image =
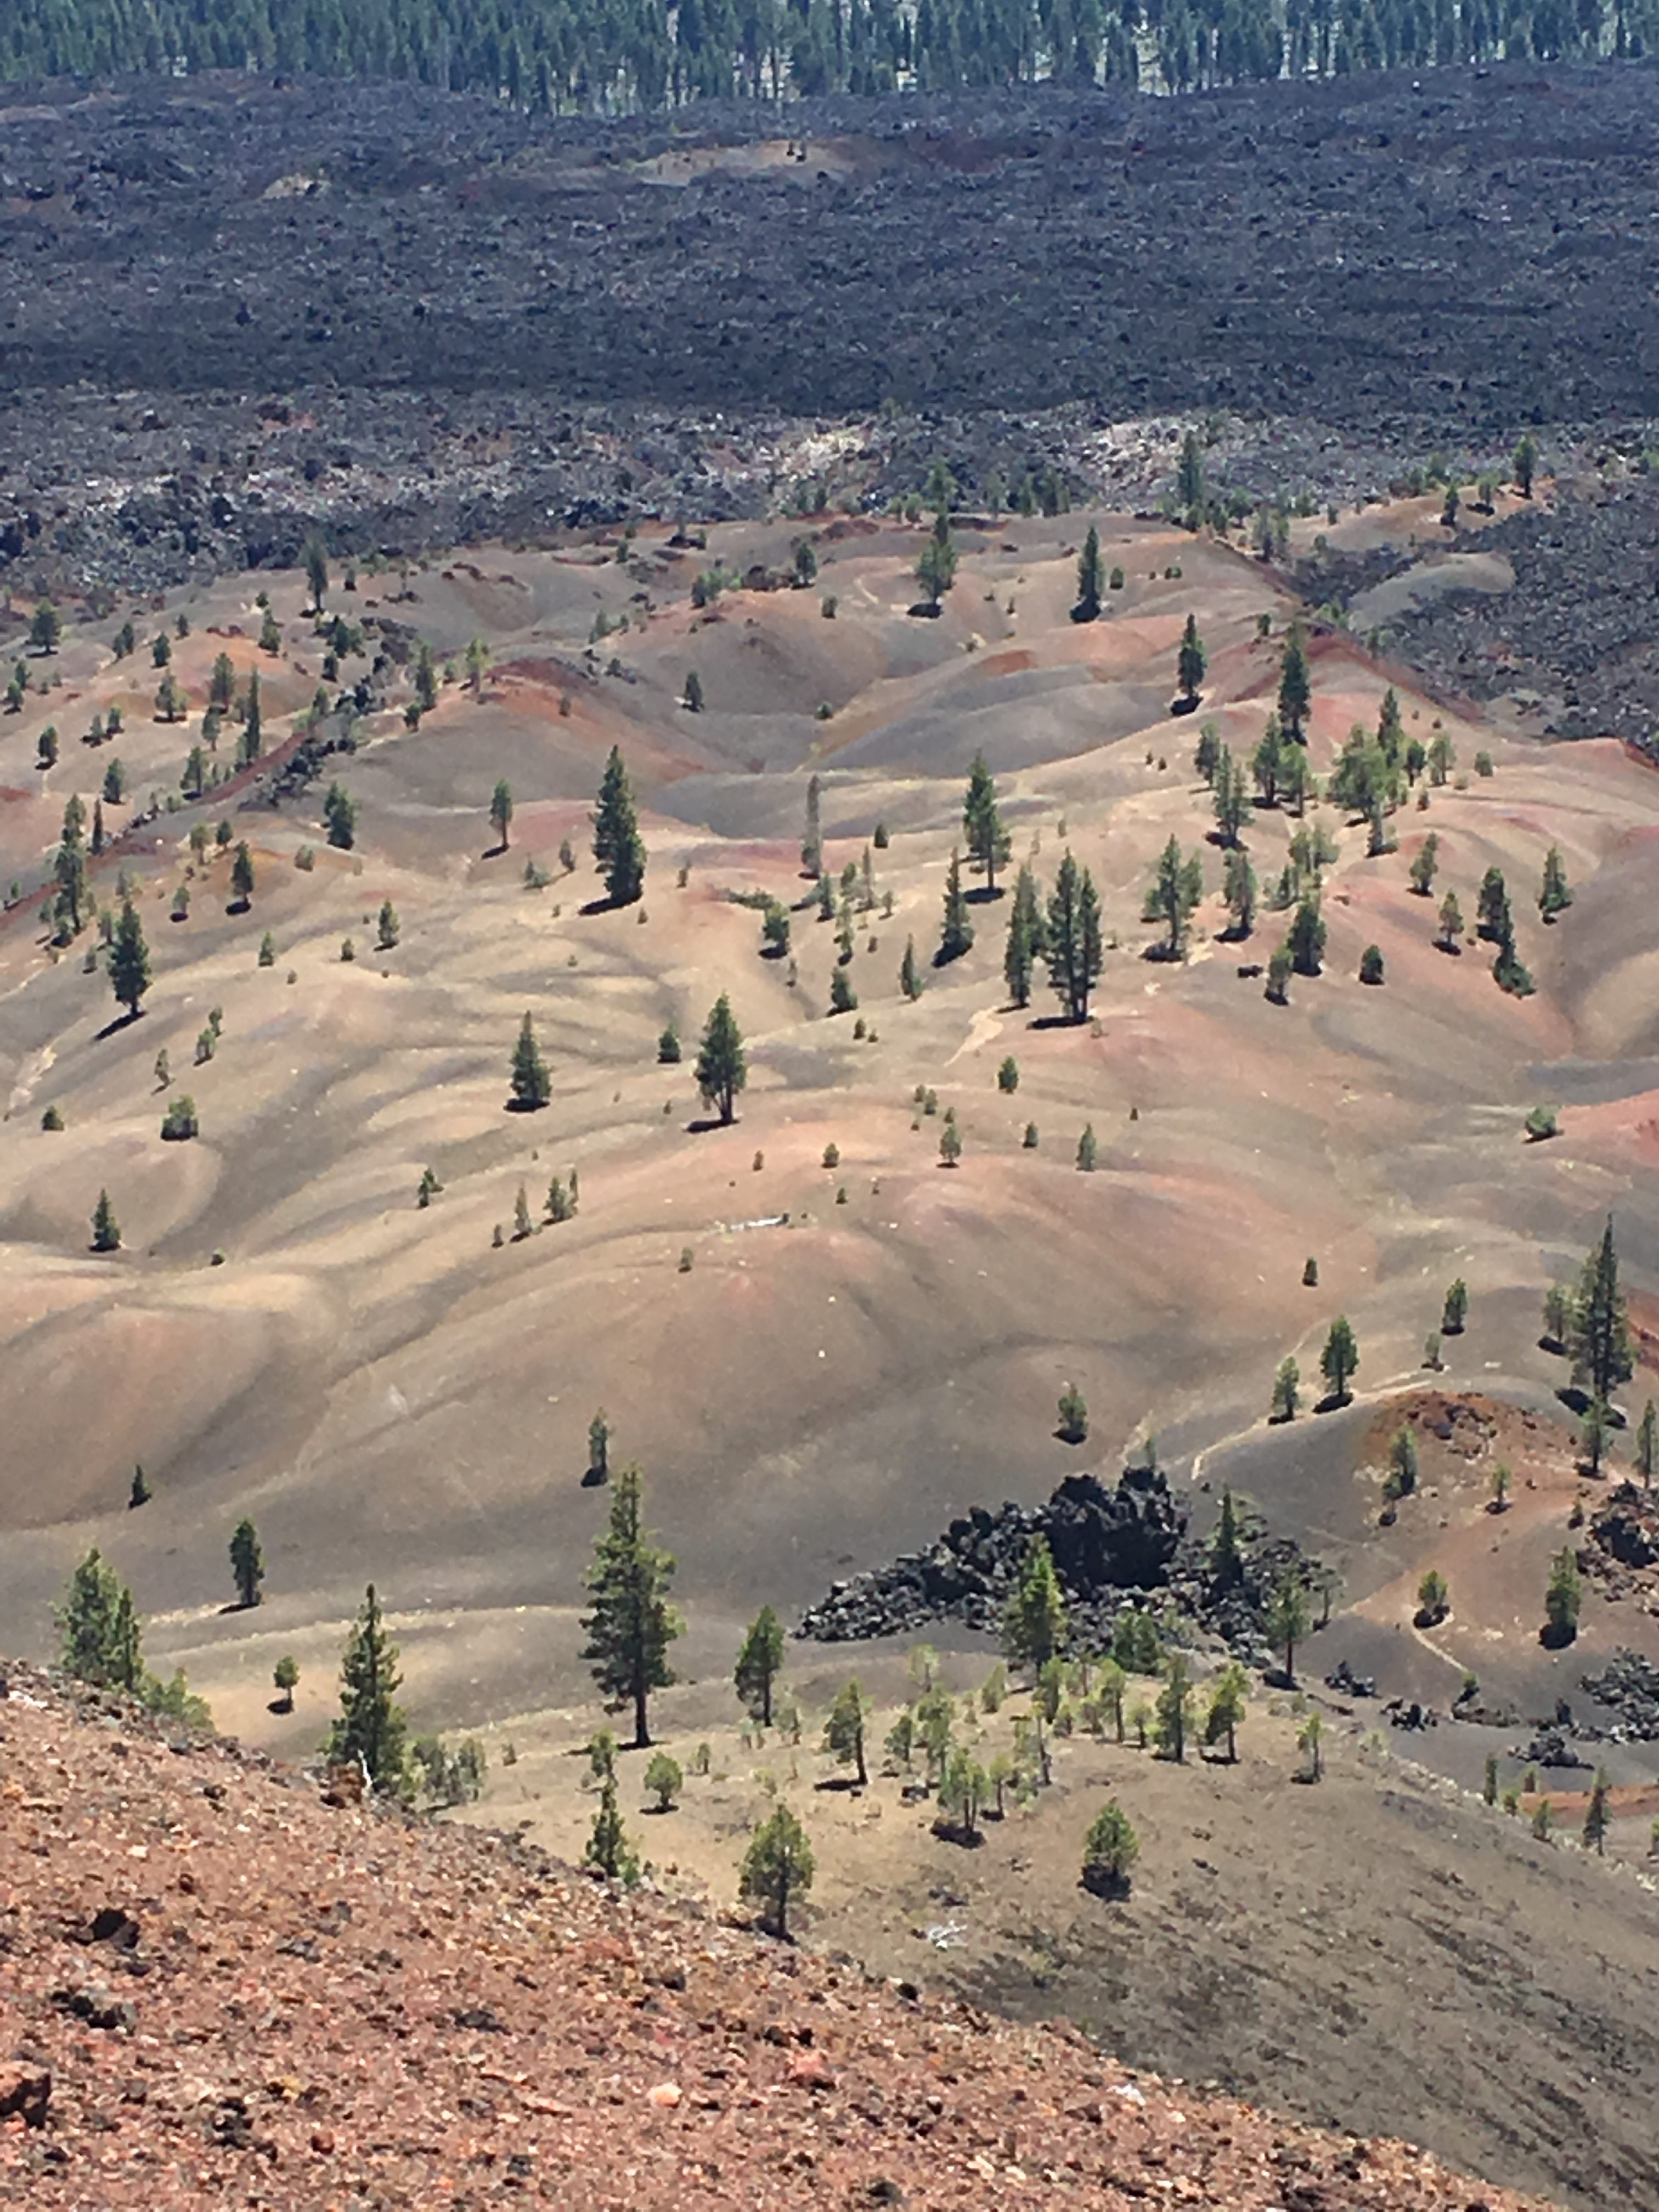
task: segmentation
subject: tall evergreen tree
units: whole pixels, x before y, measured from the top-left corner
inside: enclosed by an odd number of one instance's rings
[[[126,1008],[130,1016],[137,1018],[143,995],[152,981],[149,958],[141,921],[132,900],[125,899],[114,926],[108,960],[111,984],[118,1003]]]
[[[265,1574],[263,1553],[253,1522],[245,1516],[236,1526],[229,1543],[229,1558],[239,1603],[246,1609],[258,1606],[261,1601],[261,1586]]]
[[[959,851],[953,848],[947,874],[940,946],[935,957],[935,965],[943,966],[966,953],[973,945],[975,934],[962,882]]]
[[[1571,1305],[1569,1347],[1576,1376],[1586,1384],[1593,1400],[1610,1402],[1613,1393],[1633,1372],[1626,1302],[1620,1288],[1612,1219],[1610,1216],[1601,1240],[1584,1262],[1577,1294]]]
[[[787,1938],[790,1903],[810,1889],[815,1872],[814,1858],[805,1832],[792,1810],[779,1803],[753,1836],[740,1875],[740,1893],[744,1899],[760,1905],[767,1926],[781,1941]]]
[[[729,1126],[733,1120],[736,1097],[746,1085],[746,1060],[742,1037],[726,994],[722,994],[711,1011],[705,1025],[696,1067],[696,1078],[703,1103],[718,1109],[721,1124]]]
[[[514,1110],[532,1111],[544,1108],[550,1101],[550,1075],[537,1043],[531,1013],[526,1011],[510,1064],[510,1106]]]
[[[256,669],[250,675],[246,712],[238,746],[238,765],[246,767],[258,760],[263,754],[263,731],[261,688],[258,672]]]
[[[1206,655],[1199,633],[1195,614],[1189,611],[1178,652],[1177,666],[1178,685],[1182,698],[1195,705],[1207,667]]]
[[[1249,937],[1253,927],[1256,908],[1257,885],[1255,872],[1247,851],[1241,844],[1230,848],[1224,855],[1223,891],[1230,918],[1229,936],[1241,939]]]
[[[822,1748],[843,1765],[854,1765],[858,1787],[867,1786],[868,1778],[866,1754],[866,1735],[873,1708],[856,1680],[848,1681],[837,1694],[827,1720]]]
[[[1071,613],[1074,623],[1091,623],[1097,619],[1101,612],[1105,579],[1097,528],[1090,526],[1078,566],[1078,598]]]
[[[1017,876],[1005,948],[1004,974],[1012,1003],[1020,1009],[1029,1006],[1034,963],[1042,953],[1045,935],[1035,878],[1030,866],[1023,863]]]
[[[1332,1325],[1321,1358],[1321,1372],[1329,1387],[1333,1399],[1339,1404],[1346,1403],[1351,1395],[1349,1385],[1360,1361],[1355,1335],[1346,1316],[1340,1314]]]
[[[1068,1018],[1078,1023],[1087,1018],[1090,994],[1103,969],[1103,951],[1098,898],[1089,870],[1079,868],[1068,848],[1063,857],[1048,906],[1042,949],[1051,985],[1061,1000]]]
[[[734,1668],[734,1683],[740,1701],[763,1728],[773,1725],[773,1688],[784,1663],[785,1641],[783,1628],[772,1606],[764,1606],[746,1631]]]
[[[1318,975],[1328,936],[1321,909],[1320,896],[1316,886],[1305,890],[1291,922],[1286,939],[1294,972],[1305,975]]]
[[[936,517],[933,528],[917,562],[915,574],[923,589],[930,609],[936,610],[944,593],[949,591],[954,582],[957,556],[948,514],[942,509]]]
[[[312,601],[312,611],[319,617],[323,611],[325,598],[329,587],[329,575],[325,547],[320,537],[314,534],[307,540],[303,557]]]
[[[997,869],[1007,862],[1012,842],[1000,817],[994,783],[981,753],[976,753],[971,766],[963,811],[963,837],[971,860],[985,873],[988,890],[994,894]]]
[[[1567,883],[1563,860],[1559,846],[1552,845],[1546,856],[1538,903],[1541,915],[1547,923],[1553,922],[1556,916],[1572,904],[1572,894]]]
[[[805,826],[801,848],[801,863],[804,872],[816,878],[823,874],[823,860],[821,819],[821,786],[819,777],[815,773],[808,781],[805,802]]]
[[[508,849],[510,828],[514,811],[513,793],[506,778],[497,779],[493,791],[489,809],[489,820],[496,833],[499,850],[504,853]]]
[[[245,840],[237,843],[233,860],[230,881],[234,899],[245,910],[250,905],[255,885],[255,875],[249,847]]]
[[[375,1587],[371,1583],[347,1641],[341,1668],[341,1711],[331,1724],[325,1753],[334,1763],[360,1763],[371,1788],[382,1794],[397,1794],[405,1776],[405,1722],[395,1698],[401,1683],[398,1650],[386,1628]]]
[[[1176,837],[1172,835],[1160,854],[1143,909],[1143,919],[1162,922],[1168,933],[1164,951],[1168,958],[1179,958],[1184,950],[1188,923],[1202,894],[1201,868],[1198,855],[1184,860]]]
[[[637,902],[641,894],[646,866],[646,850],[639,831],[630,782],[619,748],[613,746],[608,759],[594,815],[593,854],[611,903],[620,906]]]
[[[1299,744],[1305,744],[1305,724],[1311,705],[1310,677],[1304,634],[1299,622],[1293,622],[1288,633],[1283,653],[1278,697],[1278,713],[1284,736]]]
[[[60,1662],[65,1671],[78,1680],[102,1687],[137,1692],[143,1680],[138,1620],[130,1591],[94,1547],[76,1565],[55,1617],[60,1637]]]
[[[672,1557],[654,1545],[643,1526],[641,1477],[637,1465],[629,1464],[619,1472],[613,1486],[608,1528],[596,1543],[594,1559],[586,1578],[592,1608],[583,1622],[587,1641],[581,1656],[591,1663],[594,1679],[609,1704],[633,1705],[635,1748],[649,1747],[648,1699],[651,1692],[671,1686],[675,1678],[668,1662],[668,1648],[684,1627],[666,1594],[676,1566]]]
[[[905,950],[902,959],[899,979],[902,994],[907,1000],[915,1001],[922,994],[925,985],[915,955],[914,935],[907,936]]]
[[[1058,1651],[1067,1639],[1067,1612],[1047,1540],[1039,1534],[1031,1540],[1020,1567],[1016,1588],[1003,1613],[1002,1640],[1009,1656],[1038,1672]]]

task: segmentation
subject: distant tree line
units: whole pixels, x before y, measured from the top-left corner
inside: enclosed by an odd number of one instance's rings
[[[1642,55],[1653,44],[1655,0],[346,0],[322,8],[298,0],[227,0],[210,10],[187,0],[0,0],[0,76],[9,78],[233,70],[398,78],[506,99],[530,113],[653,112],[697,99],[880,93],[1049,82],[1080,86],[1109,82],[1177,92],[1246,81],[1472,62]]]

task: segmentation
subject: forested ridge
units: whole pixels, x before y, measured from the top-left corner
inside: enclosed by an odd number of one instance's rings
[[[697,99],[879,93],[1046,81],[1182,91],[1235,82],[1498,60],[1641,57],[1654,45],[1659,0],[0,0],[0,74],[9,79],[233,70],[416,79],[444,88],[494,94],[533,112],[654,111]]]

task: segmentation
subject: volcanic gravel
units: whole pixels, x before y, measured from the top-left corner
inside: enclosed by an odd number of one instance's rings
[[[921,2207],[1196,2204],[1226,2212],[1520,2212],[1522,2199],[1457,2179],[1417,2150],[1289,2127],[1250,2107],[1130,2074],[1073,2030],[1000,2027],[973,2008],[870,1980],[859,1969],[592,1882],[491,1835],[323,1801],[309,1782],[232,1744],[170,1741],[135,1710],[13,1668],[0,1719],[0,2199],[44,2212],[217,2205],[469,2207],[537,2199],[568,2208]]]

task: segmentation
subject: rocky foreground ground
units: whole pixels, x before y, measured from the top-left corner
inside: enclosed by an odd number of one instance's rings
[[[326,1802],[311,1779],[231,1743],[168,1741],[131,1708],[13,1668],[0,1715],[0,2200],[49,2209],[219,2203],[466,2207],[535,2197],[568,2207],[1195,2205],[1250,2212],[1504,2212],[1523,2200],[1460,2179],[1407,2146],[1318,2134],[1122,2068],[1069,2029],[1021,2030],[641,1894],[622,1896],[496,1837]]]

